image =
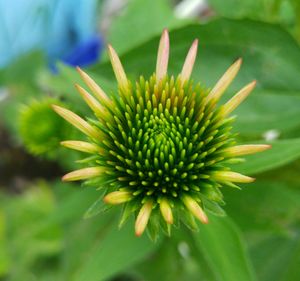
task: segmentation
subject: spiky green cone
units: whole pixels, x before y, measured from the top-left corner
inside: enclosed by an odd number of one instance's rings
[[[148,80],[142,77],[134,85],[128,80],[118,57],[113,48],[109,45],[108,49],[113,68],[119,85],[119,94],[117,98],[107,96],[103,91],[86,73],[79,69],[80,75],[93,94],[93,96],[77,84],[77,88],[98,119],[86,121],[69,110],[54,105],[56,112],[88,136],[88,142],[65,141],[61,144],[67,147],[89,153],[87,168],[72,172],[62,177],[66,181],[85,180],[106,191],[104,201],[108,204],[124,204],[121,224],[132,214],[136,215],[135,231],[138,236],[142,234],[147,226],[153,238],[162,229],[169,233],[171,224],[182,221],[192,228],[196,227],[194,217],[204,223],[209,222],[205,211],[223,204],[220,187],[224,185],[237,186],[234,184],[251,182],[255,179],[228,170],[226,163],[234,160],[242,155],[262,151],[270,147],[266,145],[249,145],[235,146],[235,140],[231,130],[232,119],[229,115],[255,86],[255,81],[245,87],[223,106],[217,107],[216,104],[223,93],[237,74],[241,64],[241,59],[234,63],[226,72],[211,91],[194,84],[190,78],[197,51],[198,40],[194,41],[189,51],[181,73],[176,78],[166,75],[169,55],[169,41],[168,32],[164,30],[159,46],[156,71]]]

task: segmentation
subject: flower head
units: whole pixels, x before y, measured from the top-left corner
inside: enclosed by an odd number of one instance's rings
[[[164,30],[159,44],[156,71],[149,79],[142,77],[134,84],[128,80],[119,58],[112,46],[107,47],[118,85],[118,96],[110,97],[82,70],[78,69],[83,80],[92,93],[77,85],[77,89],[96,116],[96,120],[87,121],[65,108],[54,106],[55,111],[89,137],[87,142],[70,140],[62,142],[64,146],[91,154],[88,167],[69,173],[62,178],[67,181],[86,180],[107,191],[103,199],[105,203],[115,205],[124,204],[122,222],[132,213],[136,215],[135,230],[137,236],[141,235],[148,226],[150,231],[155,234],[161,228],[169,232],[171,225],[182,221],[194,228],[196,218],[203,223],[208,223],[206,211],[213,204],[223,204],[220,187],[224,185],[237,186],[234,184],[253,182],[253,178],[231,171],[227,166],[227,162],[233,162],[242,155],[254,153],[267,149],[269,145],[235,145],[235,135],[230,131],[234,118],[228,116],[247,96],[255,86],[255,81],[248,84],[226,103],[218,108],[217,102],[237,74],[242,60],[237,60],[225,73],[212,90],[205,89],[198,84],[194,84],[190,79],[197,52],[198,40],[194,41],[188,53],[181,72],[177,77],[169,76],[167,72],[169,53],[169,38],[167,30]]]
[[[29,152],[34,155],[43,155],[49,158],[52,157],[59,146],[60,139],[66,137],[70,133],[65,123],[51,108],[51,104],[60,102],[53,98],[45,98],[39,101],[35,100],[30,101],[27,105],[22,106],[21,109],[19,119],[19,131],[26,149]]]

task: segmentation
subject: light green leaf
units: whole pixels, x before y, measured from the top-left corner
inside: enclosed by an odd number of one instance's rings
[[[300,219],[299,210],[300,198],[299,185],[296,178],[296,185],[293,185],[281,182],[274,178],[274,182],[266,181],[260,179],[249,188],[244,188],[240,193],[230,189],[225,190],[225,196],[227,200],[226,212],[231,215],[245,233],[249,242],[250,254],[259,280],[264,281],[274,280],[275,281],[292,281],[296,280],[300,273],[299,269],[300,251]],[[280,173],[285,173],[281,168]]]
[[[183,228],[177,230],[177,229],[172,232],[172,237],[168,238],[165,238],[159,249],[148,259],[143,263],[137,265],[133,270],[136,271],[142,276],[141,280],[154,281],[181,281],[185,280],[192,281],[207,280],[212,281],[216,281],[213,274],[204,259],[202,253],[199,252],[195,244],[195,242],[189,229]]]
[[[113,22],[109,30],[108,36],[108,40],[117,50],[119,54],[122,54],[130,49],[143,43],[151,38],[160,34],[164,28],[172,29],[187,24],[187,20],[181,20],[175,17],[169,0],[131,0],[123,13],[117,18]]]
[[[258,139],[268,130],[276,130],[281,135],[285,135],[289,132],[297,129],[300,125],[300,96],[290,95],[289,92],[276,91],[264,91],[258,90],[248,97],[247,100],[242,103],[233,114],[238,116],[234,124],[234,130],[244,136],[249,136]]]
[[[298,184],[294,186],[274,179],[274,182],[264,180],[263,178],[259,178],[250,186],[245,186],[240,192],[229,188],[223,190],[227,203],[225,209],[226,211],[234,220],[244,232],[263,231],[270,233],[285,233],[287,234],[293,232],[295,222],[300,222],[299,208],[300,200],[300,192],[297,190]]]
[[[270,22],[279,23],[291,29],[297,22],[296,18],[299,11],[297,11],[299,8],[298,1],[290,0],[245,0],[241,1],[235,0],[227,0],[225,6],[224,1],[220,0],[208,0],[208,2],[216,13],[221,16],[232,18],[242,18],[244,17],[259,20],[266,22]]]
[[[91,250],[89,254],[81,265],[76,274],[74,280],[79,281],[93,280],[94,281],[106,280],[116,274],[124,271],[144,259],[149,255],[158,247],[159,243],[154,243],[145,235],[138,238],[134,235],[133,225],[128,223],[118,231],[115,225],[113,225],[95,247]]]
[[[217,203],[213,201],[208,199],[204,196],[201,199],[203,203],[204,207],[204,210],[209,212],[217,216],[225,216],[226,214],[222,207]]]
[[[206,225],[200,225],[200,229],[199,233],[194,233],[195,240],[199,249],[203,254],[209,265],[214,272],[217,280],[222,281],[229,281],[236,280],[251,281],[256,280],[246,251],[244,242],[239,231],[232,221],[227,217],[221,217],[209,216],[210,223]]]
[[[258,240],[251,248],[251,255],[258,274],[259,281],[296,281],[300,275],[300,269],[299,265],[300,261],[300,235],[299,229],[295,229],[292,234],[284,235],[272,235],[268,232],[260,236]]]
[[[246,0],[242,1],[232,0],[228,0],[225,6],[223,0],[209,0],[208,2],[217,13],[222,16],[238,18],[243,17],[260,18],[264,16],[264,19],[267,19],[271,17],[272,13],[276,12],[276,3],[278,7],[278,5],[281,0],[270,0],[266,3],[264,3],[268,1],[262,0]]]

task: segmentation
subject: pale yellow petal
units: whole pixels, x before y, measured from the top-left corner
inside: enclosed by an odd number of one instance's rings
[[[108,52],[113,69],[114,72],[119,85],[121,89],[127,89],[128,87],[128,80],[120,60],[116,52],[111,45],[108,45]]]
[[[228,115],[239,106],[240,102],[241,104],[251,92],[254,88],[256,84],[256,81],[254,81],[250,83],[243,88],[234,96],[222,107],[221,111],[224,116],[226,116]]]
[[[218,101],[227,88],[231,83],[237,74],[240,68],[242,61],[242,59],[238,59],[235,63],[231,65],[225,73],[220,79],[214,87],[210,92],[207,98],[208,101],[212,100],[214,101]]]
[[[182,82],[189,80],[193,69],[194,64],[196,59],[198,46],[198,39],[196,39],[190,48],[184,63],[180,76]]]
[[[81,69],[78,67],[77,66],[77,71],[78,71],[82,79],[90,89],[96,98],[102,103],[104,103],[108,105],[112,102],[111,101],[104,91],[101,88],[90,76]]]
[[[135,224],[135,232],[136,236],[141,236],[146,228],[147,225],[152,211],[153,203],[151,200],[148,200],[141,208],[137,217]]]
[[[216,171],[211,174],[211,176],[214,180],[224,182],[229,181],[227,182],[245,183],[249,183],[254,181],[255,179],[251,177],[246,176],[239,173],[234,172],[230,171]]]
[[[83,88],[80,85],[76,84],[75,85],[75,86],[78,91],[81,95],[82,97],[88,105],[94,112],[96,115],[100,116],[103,114],[104,110],[103,106],[91,95]]]
[[[195,200],[189,196],[185,195],[184,197],[183,195],[183,202],[186,207],[192,214],[194,216],[200,221],[205,224],[209,223],[208,222],[208,218],[207,216],[196,200]]]
[[[173,224],[173,216],[171,207],[167,199],[163,198],[160,202],[160,210],[163,217],[165,221],[169,224]]]
[[[156,69],[156,78],[158,82],[166,76],[167,72],[169,56],[169,35],[167,30],[165,29],[162,34],[159,45],[157,58]]]
[[[103,174],[104,170],[102,167],[88,167],[90,168],[85,168],[77,170],[76,170],[65,175],[62,179],[64,181],[74,181],[88,179],[93,178],[99,176]]]
[[[62,117],[71,124],[78,129],[88,136],[97,139],[101,139],[101,131],[93,127],[88,123],[76,114],[73,112],[69,110],[62,107],[56,105],[52,105],[53,109]]]
[[[130,201],[133,197],[132,193],[128,191],[115,191],[106,195],[103,200],[104,200],[105,203],[111,204],[115,205],[123,203]]]
[[[92,153],[97,153],[101,151],[101,148],[99,147],[95,144],[90,143],[82,141],[68,140],[70,141],[62,141],[61,144],[62,145],[68,148],[83,152],[89,153],[94,154]]]
[[[257,145],[242,145],[230,147],[225,149],[224,152],[227,156],[231,157],[235,157],[245,155],[252,154],[264,151],[271,148],[271,145],[259,144]]]

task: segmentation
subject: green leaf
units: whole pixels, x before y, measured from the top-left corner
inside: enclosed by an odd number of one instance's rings
[[[106,192],[106,191],[107,190],[103,191],[99,197],[89,208],[84,215],[84,218],[87,219],[93,217],[110,209],[110,206],[104,203],[103,198]]]
[[[209,212],[217,216],[225,216],[226,214],[222,207],[221,208],[220,204],[203,195],[201,198],[201,200],[203,204],[204,210]]]
[[[224,1],[220,0],[208,0],[208,2],[216,13],[221,16],[232,18],[241,18],[245,17],[253,19],[257,19],[266,22],[271,22],[280,23],[288,28],[293,27],[297,22],[296,18],[297,14],[297,7],[298,1],[288,0],[245,0],[241,1],[233,0],[227,0],[225,6]]]
[[[287,92],[281,91],[267,91],[257,90],[242,103],[233,114],[238,116],[234,124],[234,130],[242,136],[252,137],[254,139],[259,139],[267,130],[275,129],[281,135],[285,135],[291,131],[297,130],[300,125],[300,96],[295,94],[291,95]]]
[[[300,232],[299,228],[292,231],[294,232],[287,235],[272,235],[268,232],[260,235],[256,242],[251,248],[251,255],[258,273],[258,277],[260,281],[267,281],[271,280],[276,281],[294,281],[298,280],[300,273],[300,269],[299,265],[300,261]]]
[[[238,192],[229,188],[223,190],[227,203],[225,209],[226,211],[234,220],[244,232],[263,231],[270,233],[292,233],[295,222],[300,222],[299,208],[300,198],[300,193],[297,189],[299,184],[293,185],[278,181],[275,178],[273,183],[271,180],[267,181],[259,177],[256,182]]]
[[[139,238],[135,236],[132,224],[128,223],[118,231],[115,225],[111,227],[95,247],[93,247],[75,275],[74,281],[82,281],[91,280],[96,281],[105,280],[114,275],[122,272],[139,262],[140,262],[148,256],[158,247],[159,243],[152,243],[146,235]]]
[[[210,267],[213,271],[217,280],[222,281],[242,280],[245,281],[256,280],[246,252],[244,242],[239,231],[232,221],[227,217],[221,217],[209,216],[210,223],[206,225],[200,225],[199,229],[200,229],[199,233],[195,233],[194,235],[198,248],[202,252]]]
[[[39,185],[29,188],[19,196],[15,197],[7,197],[0,203],[3,208],[6,220],[6,229],[5,245],[10,261],[13,261],[13,265],[7,274],[11,280],[30,280],[27,277],[39,271],[39,273],[45,269],[54,270],[54,265],[48,263],[46,267],[36,270],[36,268],[45,263],[59,254],[63,247],[62,240],[62,229],[56,224],[48,225],[37,232],[36,230],[37,226],[42,224],[53,211],[55,207],[54,197],[51,189],[41,182]],[[1,250],[1,255],[6,253]]]
[[[98,216],[87,219],[81,219],[75,220],[66,228],[65,235],[65,247],[62,255],[62,259],[65,264],[63,268],[64,274],[64,278],[61,280],[74,280],[74,276],[77,272],[80,267],[84,265],[87,261],[87,257],[89,257],[91,252],[97,247],[99,243],[107,233],[108,230],[116,219],[115,209],[111,211],[106,213]],[[117,228],[114,229],[117,231]]]
[[[299,268],[300,250],[300,218],[299,213],[300,195],[298,181],[294,186],[289,183],[281,182],[276,179],[272,182],[259,179],[250,187],[244,189],[238,193],[230,189],[224,190],[227,201],[226,211],[232,216],[246,234],[250,247],[250,254],[259,280],[264,281],[274,280],[275,281],[291,281],[296,280],[300,273]],[[282,169],[278,172],[284,172]]]
[[[3,69],[0,70],[0,83],[8,85],[21,85],[22,83],[25,85],[35,84],[36,75],[40,70],[46,66],[46,61],[44,55],[40,52],[37,51],[33,52],[26,53],[15,60],[9,65]],[[37,93],[31,93],[32,95]]]
[[[265,0],[243,0],[245,1],[228,0],[225,6],[223,0],[208,0],[214,10],[221,16],[239,18],[244,17],[259,18],[263,18],[266,20],[270,18],[272,14],[277,10],[276,8],[281,0],[269,0],[267,5]]]
[[[285,140],[279,140],[271,142],[272,148],[268,150],[258,154],[246,156],[246,161],[237,165],[234,165],[234,169],[242,173],[255,174],[263,172],[277,168],[287,164],[299,158],[300,156],[300,139],[287,139]]]
[[[137,46],[155,36],[159,35],[164,28],[172,29],[186,24],[187,20],[180,20],[174,16],[169,0],[131,0],[123,13],[113,21],[108,34],[108,40],[117,50],[120,55],[135,46]]]
[[[201,253],[199,253],[189,230],[181,228],[180,230],[173,230],[171,238],[165,238],[159,249],[148,259],[134,268],[134,274],[136,270],[139,275],[143,277],[137,280],[158,281],[183,281],[181,280],[196,281],[203,280],[216,281],[209,269],[207,263],[205,262]]]

